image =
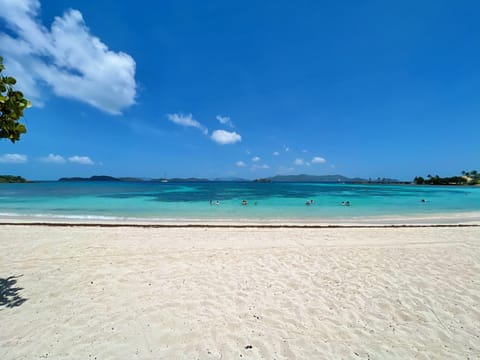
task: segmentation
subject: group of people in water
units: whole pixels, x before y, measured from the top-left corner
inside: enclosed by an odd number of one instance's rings
[[[219,207],[220,203],[218,200],[214,202],[213,200],[210,200],[210,204],[211,206],[215,204],[217,207],[218,205]],[[249,205],[248,204],[248,201],[244,199],[242,201],[242,205],[245,206]],[[256,202],[255,200],[254,205],[257,205],[257,201]]]
[[[343,206],[351,206],[350,201],[342,201],[341,204]],[[314,200],[307,200],[305,204],[308,206],[312,205],[313,203],[314,205]]]
[[[346,200],[348,201],[342,201],[340,205],[348,207],[352,205],[351,204],[350,201]],[[217,200],[217,201],[210,200],[210,204],[211,206],[214,205],[218,206],[220,205],[220,201]],[[312,199],[307,201],[306,200],[305,205],[308,206],[312,205],[316,202]],[[241,203],[243,207],[248,205],[248,201],[244,199],[243,199]],[[420,202],[425,203],[428,201],[424,199],[421,199]],[[255,200],[254,205],[257,205],[257,201],[256,202]]]
[[[220,201],[218,200],[214,202],[213,200],[210,200],[210,204],[211,206],[214,205],[218,206],[220,205]],[[305,205],[309,206],[314,204],[315,202],[312,198],[311,200],[307,200],[305,203]],[[350,202],[351,201],[342,201],[341,204],[343,206],[347,206],[347,207],[351,205]],[[248,201],[244,199],[243,199],[241,203],[243,207],[248,205]],[[256,202],[255,200],[254,205],[257,205],[257,201]],[[423,202],[423,199],[422,200]]]

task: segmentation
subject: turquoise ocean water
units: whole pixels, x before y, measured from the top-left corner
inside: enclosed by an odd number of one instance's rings
[[[355,219],[365,217],[395,217],[480,212],[480,187],[415,186],[411,185],[376,185],[301,183],[210,182],[206,183],[103,182],[40,182],[21,184],[0,184],[0,217],[21,217],[105,220],[135,220],[158,221],[193,220],[267,220],[301,220],[312,221],[334,219]],[[341,206],[343,201],[349,201],[351,206]],[[242,206],[242,199],[248,200],[248,206]],[[315,200],[311,206],[306,205],[307,200]]]

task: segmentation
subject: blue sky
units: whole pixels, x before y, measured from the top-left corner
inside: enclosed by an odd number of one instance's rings
[[[478,19],[480,4],[476,1],[225,1],[134,1],[0,0],[0,55],[4,57],[6,73],[17,78],[17,86],[35,105],[24,113],[28,132],[18,143],[0,140],[0,173],[21,175],[30,179],[55,179],[65,176],[88,176],[101,174],[143,177],[234,177],[255,178],[280,174],[340,174],[367,178],[386,177],[410,180],[417,175],[438,174],[442,176],[458,174],[463,170],[480,169],[480,86],[480,23]]]

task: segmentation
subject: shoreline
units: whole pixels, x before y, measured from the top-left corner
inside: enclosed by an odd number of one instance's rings
[[[215,219],[167,218],[163,219],[159,218],[154,219],[142,218],[100,218],[76,216],[21,216],[17,215],[11,216],[6,215],[0,216],[0,225],[18,225],[16,224],[51,226],[94,226],[117,227],[121,226],[136,227],[215,227],[253,227],[276,228],[285,227],[300,228],[304,227],[311,228],[346,227],[384,227],[457,226],[480,226],[480,212],[447,213],[442,213],[425,215],[395,216],[369,216],[342,218],[319,218],[314,220],[310,218],[270,218],[259,220],[254,220],[247,218],[234,219],[220,218]]]
[[[266,229],[380,229],[384,228],[388,229],[403,228],[467,228],[480,227],[480,224],[390,224],[378,225],[368,224],[326,224],[322,225],[318,224],[256,224],[252,223],[238,224],[208,224],[204,223],[194,224],[176,224],[170,223],[166,224],[138,223],[98,223],[94,222],[90,223],[74,222],[75,223],[61,222],[0,222],[0,226],[15,226],[19,227],[23,226],[42,227],[62,227],[119,228],[123,227],[128,228],[148,228],[152,229],[167,228],[181,228],[185,229],[192,228],[227,228],[249,229],[253,228]]]

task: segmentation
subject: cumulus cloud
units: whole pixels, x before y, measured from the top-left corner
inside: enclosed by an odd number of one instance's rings
[[[229,144],[233,144],[241,141],[241,136],[235,132],[230,132],[223,130],[216,130],[211,134],[211,139],[215,142],[221,145]]]
[[[172,122],[178,125],[186,127],[192,127],[197,128],[202,131],[204,135],[208,135],[209,131],[205,126],[198,121],[194,119],[192,114],[184,114],[174,113],[172,114],[167,114],[167,118]],[[222,145],[229,144],[233,144],[241,141],[241,135],[235,132],[231,132],[224,130],[218,129],[211,133],[210,139],[218,144]],[[225,123],[230,122],[229,118],[217,116],[217,120],[223,119],[221,120]]]
[[[127,53],[111,51],[98,37],[91,34],[79,10],[70,9],[61,16],[55,17],[50,29],[44,26],[39,20],[40,0],[0,0],[0,18],[12,34],[0,33],[0,52],[4,57],[4,61],[9,74],[16,77],[25,95],[36,105],[43,106],[44,92],[42,86],[47,85],[58,96],[71,98],[88,104],[110,114],[120,114],[122,110],[134,104],[136,92],[135,71],[135,60]]]
[[[7,163],[18,164],[25,163],[29,160],[28,159],[27,155],[19,154],[14,154],[6,153],[8,154],[1,155],[0,158],[0,163]]]
[[[178,125],[186,127],[192,127],[200,129],[205,135],[208,134],[208,129],[201,124],[201,123],[194,119],[192,114],[179,114],[176,113],[172,114],[167,114],[167,118],[172,122]]]
[[[253,162],[258,162],[262,159],[260,157],[256,156],[251,159]]]
[[[83,165],[92,165],[95,163],[87,156],[79,156],[75,155],[77,156],[72,156],[68,158],[68,160],[69,162]]]
[[[66,163],[66,162],[65,158],[60,155],[56,155],[51,153],[46,157],[40,158],[40,161],[47,163],[62,164]]]
[[[234,126],[230,118],[230,117],[218,115],[217,114],[216,119],[223,125],[228,125],[226,126],[234,127]]]
[[[313,164],[321,164],[326,162],[326,159],[322,158],[324,157],[317,156],[315,157],[311,160],[312,165]]]
[[[241,161],[237,161],[236,164],[237,167],[245,167],[247,166],[245,162]]]
[[[277,151],[275,151],[275,153],[274,151],[272,155],[274,156],[278,156],[281,154]]]

